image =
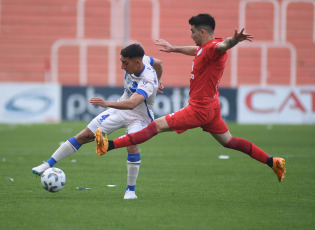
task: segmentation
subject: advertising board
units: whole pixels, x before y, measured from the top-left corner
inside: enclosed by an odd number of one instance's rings
[[[123,93],[123,88],[95,87],[66,87],[62,87],[62,119],[70,121],[78,121],[82,120],[89,121],[105,109],[103,108],[91,105],[88,101],[89,98],[99,96],[109,101],[117,101]],[[158,94],[156,98],[154,108],[155,118],[174,112],[182,108],[188,104],[189,94],[189,88],[165,88],[162,94]],[[221,89],[220,94],[221,110],[223,118],[228,121],[236,121],[236,89]]]
[[[58,122],[61,120],[61,112],[60,108],[61,96],[61,86],[53,84],[31,83],[0,83],[0,123],[35,123]]]
[[[270,124],[268,123],[287,124],[306,124],[315,123],[315,86],[300,86],[296,87],[280,86],[269,86],[265,87],[253,86],[243,86],[238,88],[237,113],[237,121],[240,123]]]

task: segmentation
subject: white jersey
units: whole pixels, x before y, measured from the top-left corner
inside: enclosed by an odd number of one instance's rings
[[[137,76],[133,74],[125,73],[124,88],[124,92],[122,96],[119,100],[125,100],[130,98],[135,92],[140,94],[145,97],[145,101],[140,104],[131,111],[138,113],[143,116],[148,116],[152,122],[154,120],[154,116],[153,109],[154,102],[158,88],[158,81],[156,72],[152,66],[153,62],[153,58],[148,56],[144,56],[143,59],[144,67],[141,73]]]
[[[131,133],[136,132],[142,129],[147,126],[150,122],[154,120],[153,107],[154,102],[158,88],[158,81],[156,73],[152,66],[153,62],[153,58],[144,55],[143,61],[144,67],[141,73],[137,76],[133,74],[125,74],[124,87],[124,92],[119,100],[125,100],[130,98],[134,92],[141,94],[145,97],[145,101],[140,104],[132,110],[121,110],[113,108],[109,108],[97,116],[89,123],[88,127],[94,134],[97,128],[101,128],[102,132],[109,134],[120,128],[126,127],[126,133]]]

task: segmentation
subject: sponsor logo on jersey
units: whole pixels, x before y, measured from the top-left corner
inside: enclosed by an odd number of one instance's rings
[[[202,48],[198,51],[197,56],[198,56],[202,53],[203,49]]]
[[[138,85],[138,83],[137,82],[133,82],[131,86],[129,86],[129,90],[133,93],[136,92]]]

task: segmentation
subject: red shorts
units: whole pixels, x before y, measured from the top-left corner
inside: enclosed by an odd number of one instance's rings
[[[221,116],[220,107],[216,108],[212,110],[200,110],[194,109],[190,104],[184,108],[174,113],[165,116],[167,122],[170,128],[180,134],[184,132],[189,129],[200,127],[205,131],[211,133],[217,134],[221,134],[227,132],[228,128],[225,123]]]

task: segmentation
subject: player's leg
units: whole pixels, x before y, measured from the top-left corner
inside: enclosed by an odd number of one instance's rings
[[[33,168],[32,171],[35,174],[40,175],[47,169],[54,166],[58,162],[63,159],[73,154],[78,151],[81,145],[94,141],[94,134],[96,129],[100,127],[106,132],[109,134],[113,131],[119,128],[121,121],[116,122],[115,120],[117,116],[116,115],[114,110],[107,110],[100,114],[91,121],[85,129],[75,136],[69,139],[60,146],[47,161],[42,164],[38,166]],[[103,128],[107,126],[109,128]]]
[[[219,134],[211,133],[214,138],[221,144],[225,147],[240,151],[247,154],[256,160],[266,164],[269,163],[271,157],[266,153],[251,142],[245,139],[234,137],[231,135],[229,131],[226,132],[221,134]]]
[[[124,199],[136,199],[137,197],[135,191],[136,182],[137,180],[141,162],[140,154],[139,152],[138,145],[134,145],[130,146],[127,146],[128,157],[127,158],[127,187],[125,192]],[[149,125],[150,121],[147,117],[144,117],[138,114],[134,114],[126,113],[122,112],[121,114],[127,122],[126,123],[126,133],[129,134],[135,133],[144,129]]]
[[[85,128],[85,129],[75,136],[67,140],[67,141],[60,145],[60,146],[52,155],[47,161],[40,165],[32,169],[32,172],[37,175],[40,175],[47,169],[54,166],[55,164],[66,157],[67,157],[73,154],[78,151],[81,146],[82,145],[86,143],[90,142],[94,140],[94,134],[89,128]]]
[[[251,142],[245,139],[234,137],[231,135],[229,131],[225,132],[227,133],[220,134],[216,134],[212,133],[215,139],[219,141],[224,147],[236,150],[243,152],[247,154],[254,159],[265,164],[266,164],[273,169],[277,176],[280,183],[284,178],[286,172],[285,167],[285,161],[283,158],[277,157],[273,157],[269,155],[261,149]]]
[[[113,149],[125,147],[139,144],[144,142],[150,139],[154,136],[161,132],[170,131],[172,131],[166,121],[165,117],[161,117],[151,122],[148,126],[137,132],[133,133],[129,133],[113,140],[108,140],[105,136],[105,139],[98,130],[95,133],[95,139],[97,143],[97,144],[102,151],[102,155],[109,151]],[[99,142],[96,140],[100,140]]]
[[[165,117],[161,117],[151,122],[148,126],[137,132],[133,133],[129,133],[125,135],[114,140],[113,141],[113,145],[115,148],[119,148],[138,144],[142,143],[150,139],[154,136],[161,132],[170,131],[171,131],[166,121]]]
[[[202,127],[204,131],[211,133],[214,138],[222,145],[227,148],[229,148],[237,150],[247,154],[253,158],[265,164],[270,161],[269,155],[260,149],[249,141],[244,139],[233,137],[230,133],[226,124],[221,116],[220,107],[214,110],[209,112],[207,118],[210,122]]]
[[[128,146],[127,149],[128,153],[127,162],[127,187],[125,192],[124,199],[136,199],[137,197],[135,191],[136,182],[137,180],[141,162],[140,154],[138,149],[138,145],[134,145],[132,146]]]
[[[245,139],[234,137],[230,134],[229,130],[221,116],[220,110],[219,108],[212,111],[212,114],[209,114],[209,120],[212,122],[202,127],[204,131],[210,132],[215,139],[222,145],[227,148],[237,150],[249,155],[250,157],[271,167],[277,175],[279,181],[283,180],[285,172],[285,160],[281,158],[275,157],[274,158],[270,156],[265,152],[251,142]]]
[[[114,140],[113,141],[102,138],[104,139],[103,143],[103,149],[104,153],[112,149],[124,147],[142,143],[150,139],[159,133],[164,132],[171,131],[175,131],[180,134],[184,132],[188,129],[196,128],[200,126],[194,118],[197,112],[193,110],[189,105],[184,108],[176,112],[159,118],[150,123],[147,127],[138,132],[130,134],[125,135]]]

